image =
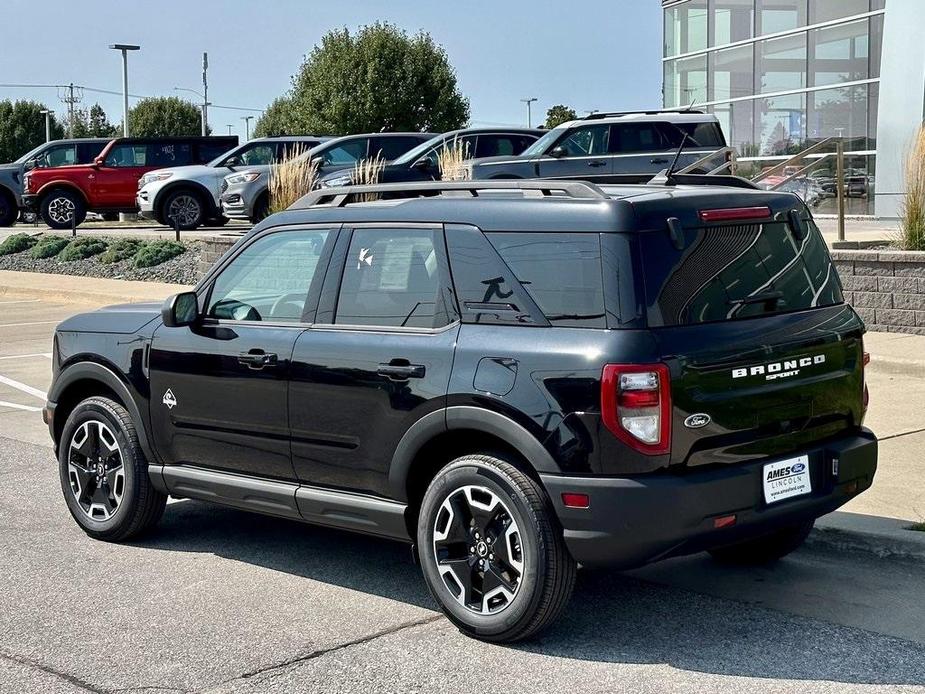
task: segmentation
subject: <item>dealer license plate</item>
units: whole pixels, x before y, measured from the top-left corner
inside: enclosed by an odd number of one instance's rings
[[[767,504],[772,504],[793,497],[808,494],[812,492],[809,468],[809,462],[807,454],[799,457],[766,464],[763,470],[764,475],[763,484],[764,497]]]

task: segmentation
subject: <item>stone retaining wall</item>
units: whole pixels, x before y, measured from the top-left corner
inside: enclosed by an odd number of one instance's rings
[[[865,322],[869,331],[902,332],[925,335],[925,252],[874,251],[864,250],[832,250],[831,254],[843,283],[846,301],[852,305]]]
[[[227,252],[243,234],[229,234],[203,238],[203,251],[199,263],[200,274],[203,275]]]

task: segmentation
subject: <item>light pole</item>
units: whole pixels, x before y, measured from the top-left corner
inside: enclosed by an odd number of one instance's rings
[[[128,115],[129,111],[128,100],[128,72],[127,55],[129,51],[137,51],[141,46],[128,44],[111,44],[108,48],[121,51],[123,67],[123,136],[129,137],[129,126]]]
[[[45,117],[45,143],[50,142],[51,138],[50,121],[50,117],[53,111],[45,109],[41,110],[41,112]]]
[[[172,88],[176,91],[183,91],[193,93],[202,99],[201,110],[201,133],[204,137],[208,134],[207,113],[207,107],[209,104],[206,99],[206,96],[193,89],[177,87]]]
[[[245,121],[245,141],[249,141],[250,137],[250,122],[255,116],[249,115],[241,118]]]
[[[531,108],[531,104],[538,100],[535,96],[530,98],[525,98],[519,99],[526,104],[527,108],[527,126],[528,128],[532,127]]]
[[[207,79],[208,61],[208,54],[203,51],[202,64],[202,74],[203,92],[202,97],[203,101],[202,110],[202,136],[206,136],[208,133],[208,118],[207,109],[209,104],[208,99],[208,83]]]

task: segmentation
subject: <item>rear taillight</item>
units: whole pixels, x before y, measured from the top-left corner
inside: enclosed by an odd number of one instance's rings
[[[670,451],[671,403],[670,392],[670,378],[668,368],[665,364],[638,365],[609,364],[604,367],[601,386],[601,411],[604,424],[616,437],[637,451],[650,455],[666,454]]]

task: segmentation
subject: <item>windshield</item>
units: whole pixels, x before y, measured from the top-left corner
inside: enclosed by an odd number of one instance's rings
[[[541,154],[561,135],[565,128],[561,127],[557,127],[548,132],[522,152],[520,156],[533,156]]]
[[[24,163],[34,157],[48,146],[49,143],[44,143],[31,150],[23,155],[13,163],[20,164]]]
[[[415,161],[431,149],[437,147],[453,133],[438,135],[410,150],[394,161],[392,163],[397,165],[411,163]]]

